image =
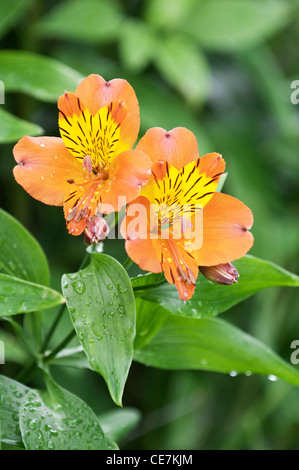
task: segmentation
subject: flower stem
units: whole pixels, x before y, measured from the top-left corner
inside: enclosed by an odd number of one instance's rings
[[[75,335],[76,333],[77,332],[73,329],[61,343],[55,348],[46,356],[45,355],[44,362],[46,363],[48,362],[58,354],[71,340]]]
[[[130,268],[134,263],[132,259],[128,257],[124,262],[123,265],[124,268],[128,271]]]
[[[66,304],[62,304],[60,308],[52,325],[46,336],[40,352],[44,353],[55,330],[58,324],[63,316],[66,306]],[[80,266],[78,270],[83,269],[88,264],[89,258],[89,253],[86,253],[84,258],[80,265]]]

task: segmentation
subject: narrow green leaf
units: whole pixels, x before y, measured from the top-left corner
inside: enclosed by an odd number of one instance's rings
[[[3,274],[0,274],[0,316],[9,316],[21,313],[33,312],[40,310],[51,308],[64,302],[62,295],[58,292],[54,290],[44,286],[26,281],[15,277]]]
[[[164,38],[159,47],[159,51],[155,57],[155,63],[163,77],[175,88],[182,94],[189,103],[198,105],[206,100],[210,91],[211,77],[209,66],[204,55],[195,42],[191,39],[184,35],[178,34]]]
[[[197,7],[192,11],[190,16],[184,25],[184,30],[195,38],[204,46],[210,49],[221,51],[233,51],[251,47],[261,44],[284,27],[292,18],[292,9],[288,2],[281,0],[242,0],[204,0],[199,2]]]
[[[168,30],[179,30],[181,26],[188,18],[192,12],[198,0],[149,0],[146,4],[146,9],[145,11],[146,19],[153,27]]]
[[[37,31],[41,36],[46,37],[69,39],[80,42],[96,44],[113,40],[118,36],[122,21],[122,15],[118,3],[110,0],[84,0],[84,8],[81,0],[68,0],[59,4],[37,22]]]
[[[37,136],[43,134],[43,129],[36,124],[26,121],[15,116],[1,108],[0,111],[0,143],[8,143],[15,142],[19,139],[25,135],[33,136]],[[0,80],[1,78],[1,71],[0,73]]]
[[[65,367],[80,368],[84,368],[88,369],[93,370],[89,363],[82,347],[82,346],[71,348],[66,348],[60,351],[50,362],[51,365],[55,365]]]
[[[0,374],[0,420],[1,426],[0,441],[13,445],[17,445],[22,444],[22,439],[19,424],[19,408],[23,399],[30,389],[22,384],[7,377]]]
[[[16,219],[1,209],[0,210],[0,225],[1,229],[0,240],[0,272],[26,280],[46,285],[49,285],[49,269],[47,260],[45,254],[36,240]]]
[[[121,405],[123,391],[133,356],[133,346],[135,335],[135,302],[130,280],[126,271],[114,258],[103,254],[91,254],[91,264],[77,273],[64,275],[62,279],[62,287],[73,324],[91,366],[102,375],[106,382],[112,398],[116,404]]]
[[[131,432],[139,423],[141,419],[141,414],[138,409],[127,407],[122,409],[114,409],[105,413],[100,415],[99,418],[102,428],[105,433],[107,437],[116,442],[118,442]]]
[[[121,33],[119,43],[120,56],[124,65],[127,70],[137,73],[142,71],[151,61],[157,53],[156,46],[157,48],[157,41],[153,31],[147,24],[136,18],[132,19],[127,19],[121,29]]]
[[[135,290],[135,295],[149,301],[156,302],[164,308],[175,314],[184,316],[197,318],[214,316],[227,310],[238,303],[261,290],[269,287],[280,286],[299,287],[299,277],[272,263],[249,255],[247,255],[234,263],[240,275],[239,282],[230,286],[215,284],[205,278],[199,273],[194,296],[184,304],[179,298],[176,288],[167,282],[155,287],[150,288],[146,285],[155,283],[155,278],[161,283],[161,275],[150,274],[150,279],[146,275],[132,280],[133,287],[138,284],[138,290]],[[142,278],[145,281],[144,290],[141,289],[142,285]]]
[[[220,176],[218,185],[216,190],[217,192],[221,192],[227,177],[228,173],[229,172],[226,172],[224,173]]]
[[[134,345],[135,349],[139,349],[152,339],[163,325],[165,321],[169,314],[167,310],[160,306],[155,303],[149,302],[143,299],[136,298],[136,335]]]
[[[4,35],[9,29],[13,27],[28,8],[32,2],[29,0],[11,0],[8,2],[4,1],[0,2],[0,37]]]
[[[84,77],[71,68],[51,58],[26,51],[10,50],[2,50],[0,53],[0,79],[5,83],[5,92],[23,92],[37,99],[48,102],[56,102],[59,96],[66,91],[74,91],[82,79]]]
[[[47,380],[48,392],[41,392],[34,390],[29,391],[23,399],[21,404],[20,413],[20,427],[24,444],[27,450],[110,450],[119,448],[115,443],[106,438],[96,416],[90,407],[82,400],[56,384],[49,376]]]
[[[196,369],[235,374],[239,373],[267,375],[274,379],[280,378],[294,385],[299,385],[299,373],[267,346],[241,330],[220,319],[196,319],[184,318],[174,315],[170,315],[164,325],[151,342],[141,349],[136,351],[134,359],[144,364],[164,369]]]

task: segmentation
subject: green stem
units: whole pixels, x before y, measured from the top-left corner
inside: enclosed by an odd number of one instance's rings
[[[71,340],[76,334],[76,331],[73,329],[63,341],[46,356],[45,355],[44,362],[47,363],[61,351]]]
[[[60,308],[54,321],[50,329],[47,334],[43,344],[40,353],[44,353],[55,330],[60,321],[63,316],[66,306],[66,304],[62,304]],[[84,258],[78,270],[83,269],[88,264],[89,258],[89,253],[86,253]]]
[[[62,317],[65,310],[66,304],[62,304],[58,312],[50,329],[47,334],[40,351],[42,353],[44,353],[54,332],[56,328]]]
[[[37,369],[37,365],[35,360],[32,360],[17,376],[15,380],[24,384],[26,384],[34,374]]]
[[[124,268],[128,271],[130,268],[134,263],[132,259],[128,257],[124,262],[123,265]]]

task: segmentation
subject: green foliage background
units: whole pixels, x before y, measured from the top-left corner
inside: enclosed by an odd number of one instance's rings
[[[81,238],[69,237],[61,209],[44,205],[30,198],[14,180],[12,146],[23,135],[58,135],[56,99],[66,89],[73,91],[82,76],[97,72],[107,80],[118,77],[127,79],[135,89],[141,108],[141,136],[149,127],[158,126],[168,129],[185,125],[197,135],[200,155],[214,151],[221,153],[226,161],[228,174],[223,191],[240,199],[252,209],[255,220],[253,231],[255,242],[251,254],[276,263],[295,273],[299,273],[298,200],[299,138],[299,106],[291,103],[291,82],[299,78],[299,0],[69,0],[65,1],[43,0],[1,0],[0,5],[0,77],[5,87],[5,104],[0,105],[0,206],[18,219],[39,241],[49,259],[52,274],[51,287],[59,290],[62,273],[76,271],[84,255],[85,249]],[[298,389],[279,380],[274,382],[262,376],[233,376],[201,371],[170,371],[146,367],[134,362],[131,368],[123,400],[124,406],[137,408],[142,416],[139,426],[122,440],[123,449],[298,449],[299,423]],[[298,290],[284,287],[267,289],[234,307],[221,316],[263,341],[290,363],[291,341],[299,338]],[[104,380],[87,369],[53,367],[53,375],[60,384],[87,402],[97,414],[108,413],[112,405]],[[15,377],[26,358],[14,346],[8,353],[4,373]],[[125,258],[122,242],[116,243],[107,242],[107,251],[122,262]],[[52,341],[62,340],[71,326],[67,313]],[[31,385],[38,388],[39,382],[36,378]],[[3,326],[6,336],[11,331]]]

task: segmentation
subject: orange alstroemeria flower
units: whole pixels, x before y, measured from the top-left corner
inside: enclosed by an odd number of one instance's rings
[[[161,128],[151,128],[138,143],[137,148],[149,155],[153,163],[151,176],[148,182],[142,189],[139,196],[127,206],[127,214],[122,224],[121,233],[126,240],[125,244],[128,255],[141,269],[157,273],[163,271],[168,282],[176,285],[180,298],[184,301],[191,298],[194,292],[199,266],[214,266],[231,262],[245,255],[253,243],[253,237],[249,230],[253,223],[253,217],[249,208],[238,200],[230,196],[216,191],[219,180],[225,168],[225,163],[221,155],[212,153],[199,158],[196,137],[186,128],[176,128],[168,132]],[[136,211],[139,211],[138,207],[145,208],[145,223],[138,224],[138,233],[136,236]],[[187,234],[196,226],[195,219],[200,213],[202,217],[201,233]],[[197,235],[200,240],[200,244],[193,243]],[[180,233],[173,228],[180,227]],[[191,208],[184,212],[183,207]]]
[[[107,213],[120,210],[119,197],[122,205],[137,197],[141,188],[148,180],[150,174],[151,160],[140,150],[131,150],[138,136],[140,124],[139,107],[134,90],[125,79],[116,79],[106,82],[100,75],[90,75],[80,83],[74,93],[66,93],[58,99],[60,138],[52,137],[24,137],[14,146],[13,153],[18,164],[14,169],[15,180],[32,196],[45,204],[63,206],[69,234],[79,235],[85,230],[87,219],[98,213]]]

